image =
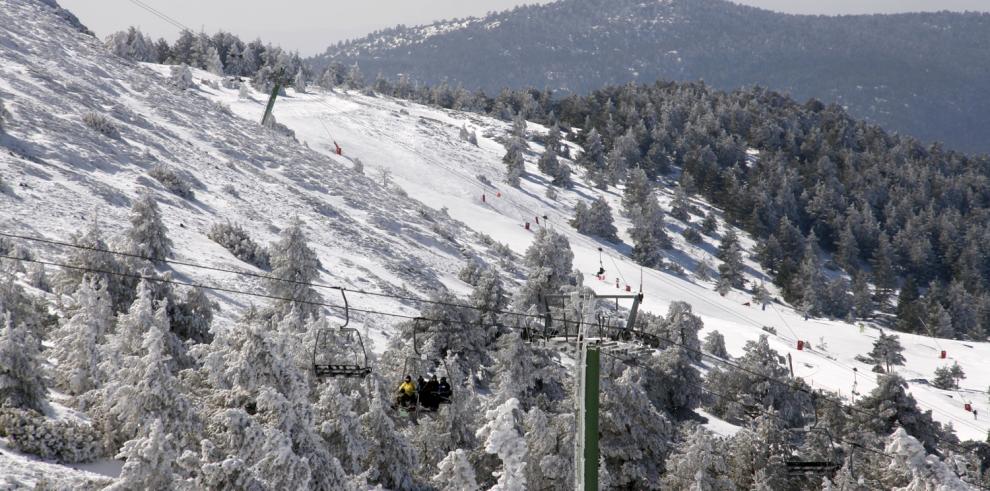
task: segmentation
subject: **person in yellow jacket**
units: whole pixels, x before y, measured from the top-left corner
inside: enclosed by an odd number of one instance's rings
[[[398,396],[398,404],[407,407],[413,405],[415,402],[416,392],[416,388],[411,378],[408,374],[398,388],[397,394]]]

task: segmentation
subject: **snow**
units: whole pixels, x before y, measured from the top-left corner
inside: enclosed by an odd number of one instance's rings
[[[775,350],[792,356],[795,375],[850,398],[852,388],[864,395],[876,385],[870,367],[853,358],[869,351],[878,329],[837,321],[806,319],[787,306],[747,307],[749,296],[736,290],[721,298],[709,282],[636,266],[628,258],[628,220],[617,216],[619,234],[627,243],[611,244],[577,234],[567,223],[578,200],[589,202],[601,193],[582,184],[551,201],[543,196],[548,181],[537,173],[535,162],[543,148],[532,142],[521,189],[502,186],[504,147],[495,140],[509,133],[510,124],[474,114],[430,108],[385,97],[371,97],[349,92],[297,94],[291,87],[275,106],[276,119],[295,131],[300,143],[258,127],[266,96],[252,89],[250,99],[240,100],[237,89],[210,89],[200,82],[220,77],[194,69],[195,87],[183,92],[169,85],[170,67],[129,63],[108,53],[100,42],[56,21],[43,4],[22,0],[5,0],[0,16],[0,92],[11,116],[0,139],[0,177],[7,186],[0,196],[0,230],[61,240],[95,220],[109,238],[123,236],[131,204],[145,188],[156,194],[175,249],[175,259],[217,267],[259,272],[205,237],[211,224],[224,220],[243,225],[258,243],[274,242],[280,231],[297,215],[324,267],[320,282],[352,288],[424,296],[441,286],[462,294],[468,287],[455,278],[458,270],[475,255],[497,264],[496,255],[482,242],[482,233],[522,254],[534,236],[522,226],[552,227],[569,238],[577,267],[586,273],[586,283],[600,293],[615,293],[615,279],[645,293],[643,309],[661,315],[673,301],[686,300],[705,323],[705,330],[719,329],[731,354],[739,355],[745,342],[763,334],[762,325],[777,328],[769,343]],[[953,424],[962,439],[984,440],[990,425],[990,406],[983,388],[990,386],[990,371],[985,370],[990,344],[933,339],[900,333],[907,364],[899,369],[906,379],[930,379],[936,367],[957,361],[967,373],[963,391],[942,391],[920,382],[910,386],[922,409],[932,409],[936,420]],[[119,474],[120,462],[108,461],[70,467],[39,461],[0,445],[0,488],[31,486],[42,477],[77,483]],[[173,265],[176,279],[263,293],[258,279]],[[682,225],[667,219],[676,250],[668,258],[689,269],[714,253],[717,242],[708,238],[699,246],[688,245],[677,233]],[[187,200],[169,193],[146,174],[157,163],[164,163],[192,178],[195,199]],[[267,301],[230,293],[209,293],[220,305],[214,328],[228,329],[247,306]],[[352,314],[352,326],[368,330],[366,344],[382,352],[396,319]],[[348,299],[353,307],[414,315],[418,305],[374,297],[356,296]],[[120,130],[120,139],[109,139],[83,126],[82,117],[92,111],[109,117]],[[30,245],[40,259],[57,261],[68,253],[61,247]],[[478,133],[478,147],[457,138],[462,124]],[[598,246],[605,249],[606,282],[593,279],[599,264]],[[708,415],[711,430],[725,435],[734,428]],[[767,279],[755,262],[746,259],[749,279]],[[620,190],[612,188],[604,195],[614,210],[619,210]],[[50,415],[73,417],[54,396]],[[962,409],[964,399],[985,415],[979,421]],[[390,170],[394,186],[382,186],[378,177],[382,169]],[[365,164],[365,177],[351,171],[355,157]],[[796,351],[797,339],[810,340],[815,349]],[[662,189],[662,205],[673,199],[672,189]],[[344,156],[333,155],[333,139],[343,147]],[[327,302],[340,303],[333,292],[322,291]],[[742,246],[751,251],[754,243],[742,234]],[[529,132],[546,131],[540,125],[529,124]],[[507,272],[507,280],[521,281],[522,276]],[[943,348],[950,359],[937,359]]]
[[[600,192],[580,183],[573,191],[561,191],[556,202],[543,197],[547,182],[534,165],[543,148],[531,142],[532,153],[526,156],[528,174],[519,190],[502,183],[504,147],[493,138],[507,136],[512,124],[469,113],[426,107],[386,97],[372,97],[350,92],[296,94],[289,90],[288,97],[279,98],[274,111],[279,121],[296,131],[297,137],[317,151],[329,155],[333,150],[333,138],[343,147],[345,156],[362,159],[370,176],[387,167],[394,181],[416,199],[435,209],[445,208],[451,217],[523,253],[533,236],[522,225],[546,214],[538,226],[549,226],[566,235],[575,254],[575,265],[586,274],[586,283],[600,293],[615,293],[616,272],[622,288],[627,284],[637,291],[642,272],[643,310],[663,314],[672,301],[686,300],[706,323],[702,335],[713,329],[723,333],[730,354],[741,355],[743,344],[764,334],[763,325],[775,328],[778,334],[770,336],[771,346],[783,355],[792,355],[795,373],[814,387],[832,390],[851,400],[853,390],[865,395],[877,385],[870,366],[854,359],[870,350],[879,330],[868,324],[861,333],[856,323],[813,318],[806,320],[791,307],[776,303],[764,309],[742,305],[752,299],[747,293],[735,290],[723,298],[713,291],[713,283],[639,267],[622,254],[629,252],[628,220],[616,215],[616,225],[626,243],[615,245],[577,234],[567,223],[577,200],[592,201]],[[990,344],[934,339],[918,335],[897,333],[905,348],[906,366],[897,368],[905,379],[932,379],[935,368],[958,361],[967,374],[962,391],[943,391],[916,381],[909,386],[922,409],[932,409],[935,420],[953,424],[961,439],[983,440],[990,428],[990,405],[984,388],[990,386],[990,372],[983,369]],[[695,248],[678,235],[683,225],[667,217],[668,230],[677,248],[669,256],[688,270],[706,257],[713,267],[719,263],[713,256],[718,243],[710,238]],[[263,95],[256,93],[254,101],[239,101],[235,90],[208,91],[211,97],[230,106],[234,113],[253,120],[263,111]],[[758,265],[747,256],[748,280],[771,282]],[[609,275],[606,281],[594,280],[600,245],[607,253],[603,263]],[[478,147],[457,139],[462,124],[478,133]],[[605,196],[616,213],[620,210],[621,189],[610,188]],[[963,409],[963,398],[987,417],[979,421]],[[743,248],[752,252],[755,242],[740,232]],[[797,339],[810,341],[814,349],[797,351]],[[670,187],[659,196],[663,206],[674,197]],[[540,125],[529,123],[529,131],[545,132]],[[694,204],[707,211],[710,205],[694,198]],[[748,151],[748,161],[756,161],[759,153]],[[939,360],[938,352],[948,350],[948,360]],[[213,77],[205,72],[196,72],[197,79]],[[477,178],[484,175],[493,185],[486,185]]]

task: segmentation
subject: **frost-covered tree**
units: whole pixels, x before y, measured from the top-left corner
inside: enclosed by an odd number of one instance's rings
[[[826,297],[826,283],[823,273],[818,248],[816,235],[812,232],[807,239],[798,277],[802,309],[809,314],[814,315],[824,313],[824,308],[827,302]]]
[[[631,489],[661,489],[660,477],[672,432],[672,425],[668,418],[654,407],[641,385],[641,374],[638,368],[628,366],[620,376],[603,376],[601,380],[601,409],[599,414],[600,446],[601,457],[613,487]]]
[[[653,198],[652,189],[652,185],[645,171],[642,168],[638,167],[630,171],[626,180],[621,203],[626,216],[631,216],[645,205],[647,201]]]
[[[415,451],[395,428],[394,424],[385,411],[385,403],[377,392],[372,398],[368,411],[361,416],[361,422],[369,447],[364,460],[364,467],[370,470],[369,480],[390,489],[405,490],[415,488],[413,473],[417,466]]]
[[[555,150],[549,147],[548,147],[541,156],[537,164],[540,172],[552,178],[555,178],[558,172],[558,168],[560,164]]]
[[[365,458],[368,450],[369,444],[361,433],[360,416],[358,412],[359,395],[356,391],[349,394],[343,393],[340,388],[340,384],[332,382],[323,385],[316,407],[318,412],[319,431],[329,448],[331,454],[339,457],[342,466],[352,474],[357,474],[361,472],[361,465]]]
[[[524,427],[527,446],[526,481],[528,489],[573,489],[574,467],[573,451],[574,447],[573,436],[576,430],[573,413],[549,414],[538,407],[533,407],[524,415]]]
[[[160,418],[149,424],[144,436],[126,442],[116,458],[125,460],[124,464],[119,477],[112,485],[106,488],[109,491],[126,491],[138,489],[174,489],[176,478],[172,469],[177,456],[173,435],[167,433]]]
[[[170,83],[180,90],[186,90],[195,86],[195,82],[194,84],[192,73],[188,65],[183,65],[179,66],[170,66]]]
[[[510,399],[515,399],[525,408],[531,392],[535,385],[538,374],[534,365],[535,352],[523,341],[519,332],[514,331],[500,337],[498,341],[498,350],[495,355],[495,393],[492,404],[501,404]]]
[[[158,62],[156,49],[152,39],[132,26],[125,31],[120,31],[112,34],[106,38],[105,45],[114,54],[133,61],[154,63]]]
[[[718,267],[719,277],[720,284],[724,284],[731,288],[743,288],[745,281],[743,274],[742,250],[738,237],[733,229],[730,228],[723,236],[718,249],[717,257],[721,262]]]
[[[897,428],[888,439],[884,449],[885,453],[894,457],[888,469],[889,472],[902,475],[910,481],[906,486],[898,487],[899,491],[944,490],[949,491],[974,489],[972,484],[964,482],[950,466],[935,455],[929,455],[924,446],[903,428]]]
[[[735,434],[725,445],[728,456],[728,476],[739,489],[756,489],[759,485],[763,491],[781,489],[785,489],[788,481],[788,476],[784,460],[790,453],[786,434],[781,425],[781,421],[771,412],[759,416],[747,427]]]
[[[726,349],[723,335],[716,330],[713,330],[706,335],[704,339],[703,348],[706,352],[723,359],[729,359],[731,358]]]
[[[244,101],[251,100],[251,91],[250,84],[244,82],[239,83],[238,96],[239,99]]]
[[[274,306],[275,311],[283,316],[293,311],[304,317],[315,315],[320,311],[320,307],[311,303],[320,301],[322,296],[308,283],[312,283],[318,278],[321,265],[316,253],[308,246],[301,220],[295,219],[283,230],[279,241],[271,245],[271,276],[278,279],[268,280],[268,290],[270,294],[285,300],[277,300]]]
[[[599,189],[605,189],[608,183],[605,156],[605,151],[601,137],[596,129],[592,128],[585,137],[585,142],[583,146],[583,152],[580,157],[578,162],[588,170],[587,175]]]
[[[715,215],[714,211],[709,211],[702,222],[701,228],[703,233],[710,236],[714,235],[718,230],[718,221]]]
[[[632,226],[628,231],[633,243],[632,259],[638,264],[649,267],[656,267],[662,264],[663,250],[671,247],[671,241],[666,232],[663,213],[655,197],[650,196],[639,208],[633,209],[631,216]]]
[[[148,329],[159,321],[155,315],[153,292],[148,282],[143,279],[137,288],[137,296],[126,312],[118,317],[115,330],[108,338],[101,367],[106,374],[113,374],[123,369],[126,357],[140,355],[144,336]]]
[[[47,389],[41,366],[41,356],[39,352],[39,343],[27,327],[21,323],[15,323],[10,312],[4,311],[1,318],[3,328],[0,332],[0,407],[8,407],[30,409],[41,411]]]
[[[854,407],[857,410],[851,413],[852,420],[850,423],[852,427],[882,435],[889,435],[899,426],[904,429],[912,436],[922,442],[927,450],[934,451],[941,438],[939,424],[933,421],[931,410],[923,412],[919,409],[913,396],[906,391],[907,382],[897,374],[882,375],[877,386],[873,391],[857,400]]]
[[[481,491],[476,479],[475,471],[469,459],[468,453],[463,448],[450,451],[445,458],[441,460],[437,467],[437,474],[433,476],[432,480],[435,485],[441,491]]]
[[[965,373],[957,362],[955,362],[950,366],[937,367],[934,373],[935,376],[931,383],[936,387],[945,390],[957,389],[961,380],[965,378]]]
[[[686,193],[683,188],[678,187],[675,191],[674,197],[671,203],[670,216],[675,219],[687,223],[690,218],[690,202]]]
[[[888,334],[881,332],[868,356],[878,366],[883,368],[888,374],[892,367],[903,365],[906,360],[902,354],[904,349],[901,345],[898,336]]]
[[[270,255],[265,248],[253,240],[245,229],[238,224],[232,224],[228,222],[216,222],[206,234],[209,239],[221,245],[239,259],[262,269],[270,269]]]
[[[506,173],[505,182],[514,187],[519,187],[521,178],[525,173],[525,164],[523,156],[523,147],[518,138],[511,138],[506,147],[506,153],[503,157],[502,161],[506,167]]]
[[[300,67],[293,78],[295,93],[302,94],[306,92],[306,77],[303,71],[302,67]]]
[[[79,288],[86,276],[98,278],[100,283],[105,287],[112,300],[114,311],[119,312],[126,310],[133,300],[136,281],[123,275],[131,272],[127,265],[117,260],[115,256],[109,252],[109,246],[103,238],[99,228],[94,221],[83,233],[73,234],[70,241],[78,247],[71,251],[65,261],[72,268],[63,268],[55,278],[56,290],[61,293],[71,295]]]
[[[557,293],[562,287],[570,282],[573,266],[574,255],[566,237],[548,228],[540,228],[536,233],[534,241],[526,251],[524,257],[524,264],[529,273],[528,279],[515,298],[516,306],[522,310],[526,310],[535,305],[542,305],[542,296]]]
[[[769,291],[766,287],[762,280],[759,284],[754,287],[752,297],[752,301],[756,304],[761,306],[765,310],[767,304],[771,303],[772,299]]]
[[[526,489],[526,470],[527,450],[526,441],[522,433],[522,417],[520,413],[520,405],[518,399],[510,398],[494,409],[486,412],[487,423],[478,430],[477,437],[484,442],[484,451],[489,454],[497,455],[501,461],[501,469],[492,473],[497,479],[497,483],[489,490],[496,491],[508,491]]]
[[[161,260],[171,256],[173,244],[168,237],[168,228],[163,224],[160,211],[156,200],[151,193],[145,192],[135,201],[131,211],[130,222],[131,226],[127,233],[131,253],[154,260]]]
[[[470,298],[470,304],[478,309],[481,318],[485,318],[505,309],[508,305],[508,296],[501,278],[496,268],[488,268],[479,275],[473,291]]]
[[[617,230],[614,224],[611,208],[608,203],[603,197],[599,196],[589,207],[580,202],[575,206],[575,216],[570,222],[572,226],[576,228],[579,233],[598,237],[613,242],[618,242]]]
[[[99,387],[103,378],[100,368],[100,346],[103,342],[113,323],[112,303],[106,290],[97,279],[85,279],[76,291],[75,308],[69,321],[54,334],[55,342],[53,353],[58,362],[58,368],[55,372],[56,385],[69,395],[79,395]]]
[[[105,432],[108,445],[112,448],[121,443],[138,437],[155,418],[160,418],[166,432],[174,435],[181,447],[197,441],[197,422],[190,402],[183,392],[180,382],[172,373],[172,364],[166,350],[168,328],[163,306],[159,308],[155,321],[148,326],[142,340],[142,355],[126,356],[119,371],[110,375],[110,380],[100,392],[100,404],[93,410],[95,423]]]
[[[667,469],[663,477],[663,484],[666,489],[707,491],[728,491],[736,489],[732,481],[727,478],[728,472],[728,466],[723,456],[719,439],[702,426],[698,425],[688,434],[667,461]]]

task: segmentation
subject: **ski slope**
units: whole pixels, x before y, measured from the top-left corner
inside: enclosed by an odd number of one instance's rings
[[[703,319],[706,331],[714,329],[724,334],[729,352],[737,356],[746,342],[767,333],[761,327],[774,327],[778,334],[769,336],[772,348],[792,357],[794,373],[815,387],[833,390],[848,399],[871,391],[877,384],[870,366],[856,361],[854,357],[868,352],[879,333],[878,328],[822,319],[806,319],[789,307],[776,302],[764,310],[743,305],[751,300],[749,293],[735,290],[723,298],[715,292],[711,281],[700,281],[690,273],[697,262],[707,259],[713,268],[718,262],[712,257],[719,242],[708,238],[698,247],[689,244],[678,234],[684,225],[668,217],[667,228],[676,245],[669,258],[690,271],[681,277],[670,272],[639,268],[629,258],[628,220],[619,216],[621,189],[610,188],[605,195],[613,209],[623,244],[613,244],[583,236],[567,225],[577,200],[592,201],[601,192],[582,183],[570,191],[561,191],[556,202],[545,197],[547,181],[538,171],[535,164],[543,148],[532,142],[521,190],[502,184],[504,147],[501,143],[510,130],[509,124],[474,114],[431,108],[386,97],[372,97],[352,92],[325,93],[316,89],[302,95],[290,89],[277,101],[274,113],[278,121],[294,130],[301,141],[324,155],[334,154],[334,140],[342,146],[344,157],[361,159],[368,175],[377,175],[385,168],[409,196],[431,207],[446,209],[451,217],[523,254],[537,227],[548,226],[567,236],[575,255],[575,267],[585,273],[585,283],[601,294],[616,293],[616,276],[622,291],[627,284],[636,292],[642,280],[643,310],[663,315],[672,301],[687,301]],[[990,413],[986,389],[990,383],[990,373],[985,369],[990,349],[988,344],[935,339],[900,333],[907,365],[897,368],[905,379],[932,379],[935,368],[957,361],[967,374],[960,391],[943,391],[920,382],[912,382],[909,389],[923,409],[931,409],[936,420],[952,424],[962,439],[984,440],[990,427]],[[204,90],[211,98],[229,106],[234,113],[250,120],[259,120],[268,96],[254,91],[249,100],[240,100],[236,90]],[[757,263],[746,259],[749,280],[770,282]],[[464,125],[478,134],[478,147],[458,138],[459,130]],[[606,282],[594,279],[599,265],[598,246],[605,249]],[[962,407],[968,401],[983,415],[978,421]],[[814,349],[800,351],[796,349],[797,339],[809,341]],[[672,190],[666,187],[659,196],[662,204],[672,200]],[[744,247],[751,252],[754,242],[741,233]],[[696,199],[694,203],[699,209],[709,210],[708,204]],[[529,132],[542,132],[546,129],[530,123]],[[948,360],[939,359],[940,350],[947,350]],[[199,71],[196,78],[216,78]],[[491,185],[477,178],[483,175]]]

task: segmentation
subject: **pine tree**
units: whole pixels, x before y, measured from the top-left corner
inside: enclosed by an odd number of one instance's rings
[[[559,166],[560,165],[557,156],[556,151],[548,147],[541,156],[538,162],[538,169],[544,174],[553,178],[557,175]]]
[[[528,489],[570,489],[574,488],[573,437],[576,430],[573,413],[549,414],[538,407],[533,407],[525,414],[524,421],[525,436],[527,446],[526,481]]]
[[[897,374],[882,375],[877,386],[873,391],[857,400],[854,406],[855,410],[851,415],[850,427],[872,432],[881,435],[889,435],[900,425],[907,433],[921,441],[927,451],[932,452],[937,448],[937,444],[941,437],[938,423],[932,420],[931,410],[923,412],[917,407],[917,403],[911,394],[906,391],[907,382]]]
[[[870,290],[866,273],[860,273],[854,276],[853,287],[853,310],[856,316],[861,319],[867,319],[872,318],[876,307],[873,300],[873,296]]]
[[[732,288],[743,288],[745,281],[743,274],[743,267],[741,247],[737,235],[733,229],[729,229],[722,238],[718,249],[717,258],[722,262],[718,267],[720,282]]]
[[[610,207],[603,197],[599,197],[588,207],[584,206],[582,201],[575,208],[575,216],[571,223],[580,233],[599,237],[606,240],[614,242],[618,242],[617,230],[614,225]]]
[[[877,303],[882,307],[886,305],[889,296],[896,286],[896,272],[894,264],[894,252],[886,233],[881,232],[871,262],[873,269],[874,282],[876,286],[875,298]]]
[[[726,349],[724,341],[724,336],[720,334],[717,330],[713,330],[704,337],[703,350],[715,356],[724,359],[731,359],[731,358]]]
[[[100,369],[100,346],[103,342],[113,323],[112,304],[106,289],[101,287],[98,280],[85,279],[76,293],[76,309],[69,321],[55,333],[56,342],[53,354],[59,362],[55,377],[57,385],[70,395],[79,395],[96,388],[102,383],[103,376]]]
[[[508,491],[526,489],[526,470],[527,449],[526,442],[522,434],[522,426],[519,403],[518,399],[510,398],[496,408],[488,411],[486,415],[488,422],[478,430],[477,437],[484,441],[484,451],[489,454],[497,455],[502,463],[501,470],[492,473],[497,479],[496,485],[489,489],[493,491]]]
[[[162,222],[161,215],[156,201],[152,194],[146,192],[136,200],[132,208],[130,221],[131,227],[128,231],[128,236],[131,252],[136,255],[156,261],[171,257],[173,244],[167,235],[169,231]]]
[[[627,216],[632,216],[644,207],[648,200],[654,199],[653,194],[652,186],[645,172],[642,168],[637,167],[630,172],[625,184],[621,203],[624,211]]]
[[[710,431],[699,425],[689,434],[668,459],[667,464],[667,470],[663,478],[664,487],[668,489],[718,491],[735,489],[733,483],[727,478],[728,468],[725,459],[721,457],[720,442]]]
[[[503,310],[508,306],[508,300],[504,285],[500,276],[495,268],[488,268],[480,275],[470,298],[470,304],[479,309],[480,316],[483,320],[487,316]]]
[[[889,471],[904,473],[910,480],[907,486],[898,489],[913,490],[925,490],[929,489],[946,490],[957,490],[970,489],[974,486],[963,481],[951,465],[947,464],[934,455],[929,455],[922,443],[904,428],[897,428],[889,438],[884,450],[886,454],[895,456],[889,467]]]
[[[780,420],[770,413],[760,415],[746,428],[736,433],[726,445],[729,450],[728,464],[729,470],[728,476],[739,489],[784,489],[788,480],[783,457],[789,454],[786,437]]]
[[[505,182],[514,187],[519,187],[521,178],[525,173],[525,165],[522,153],[522,147],[517,138],[512,138],[507,145],[505,154],[502,161],[506,166],[506,175]]]
[[[440,491],[481,491],[476,479],[475,471],[468,458],[468,454],[462,449],[457,449],[448,453],[446,457],[438,464],[437,468],[438,472],[432,479],[434,483]]]
[[[275,311],[283,317],[292,310],[302,317],[316,316],[321,308],[312,302],[321,302],[321,297],[309,283],[315,282],[318,278],[321,265],[316,253],[308,246],[306,236],[302,228],[302,223],[297,217],[283,230],[279,241],[271,246],[271,276],[277,279],[268,280],[268,290],[271,295],[285,300],[277,300],[274,306]]]
[[[364,429],[366,441],[370,443],[363,467],[370,470],[370,480],[389,489],[405,490],[414,488],[415,484],[411,473],[417,468],[415,451],[395,428],[393,423],[386,413],[383,400],[376,392],[371,401],[368,412],[361,416],[361,424]]]
[[[955,361],[952,366],[945,366],[936,368],[935,372],[935,376],[931,384],[938,388],[945,390],[958,389],[959,385],[959,381],[965,378],[965,375],[962,369]]]
[[[633,226],[628,231],[633,244],[632,258],[638,264],[649,267],[656,267],[662,264],[663,250],[671,247],[670,237],[666,233],[663,214],[655,197],[651,196],[639,209],[634,211],[630,218]]]
[[[139,489],[174,489],[176,478],[173,473],[173,464],[177,457],[173,436],[166,433],[161,419],[157,419],[148,426],[145,437],[141,437],[127,441],[116,458],[125,460],[120,476],[114,484],[106,488],[109,491],[125,491]]]
[[[902,354],[904,349],[900,344],[898,336],[894,335],[888,335],[882,332],[874,343],[872,351],[867,355],[878,365],[884,368],[886,373],[890,373],[891,367],[903,365],[906,360]]]
[[[556,173],[555,173],[551,182],[552,185],[561,187],[567,189],[573,188],[573,182],[571,177],[572,173],[571,167],[567,164],[563,162],[558,162]]]
[[[294,80],[294,89],[297,94],[302,94],[306,93],[306,77],[301,66],[295,75]]]
[[[0,320],[4,326],[0,333],[0,407],[9,407],[31,409],[41,412],[47,389],[41,366],[41,356],[39,352],[39,342],[25,325],[14,323],[10,312],[3,311]]]
[[[557,293],[566,284],[570,282],[572,276],[574,255],[566,237],[548,228],[540,228],[537,232],[533,242],[526,251],[524,257],[524,264],[529,273],[528,279],[515,297],[517,308],[521,310],[528,310],[531,306],[543,305],[542,296]]]
[[[851,273],[855,271],[859,260],[860,252],[859,246],[851,225],[848,221],[840,233],[838,247],[838,251],[836,255],[836,259],[839,265],[847,271]]]
[[[495,393],[492,404],[501,404],[510,399],[514,399],[524,406],[528,406],[529,396],[536,383],[537,374],[533,361],[535,353],[528,344],[523,341],[519,332],[514,332],[501,336],[498,340],[498,350],[495,354],[495,363],[494,367],[495,377]]]
[[[772,299],[769,291],[761,280],[760,284],[755,287],[753,291],[752,300],[755,304],[760,305],[764,310],[767,304],[771,303]]]
[[[825,280],[820,262],[816,236],[813,231],[807,238],[799,275],[801,292],[801,309],[809,315],[817,315],[823,313],[825,301],[823,294],[825,290]]]
[[[607,185],[607,177],[604,146],[600,136],[596,129],[591,129],[586,135],[583,147],[583,152],[578,162],[588,170],[588,176],[599,189],[604,189]]]
[[[671,204],[670,216],[680,221],[687,223],[690,219],[690,202],[684,189],[679,187],[675,191],[674,197]]]
[[[718,222],[713,210],[709,212],[705,217],[702,223],[702,232],[707,235],[711,236],[717,233],[718,227]]]
[[[660,489],[660,477],[663,463],[672,431],[672,425],[668,418],[657,410],[642,387],[640,370],[629,366],[619,376],[603,374],[601,381],[601,403],[599,416],[600,450],[604,466],[614,487],[632,489]]]

